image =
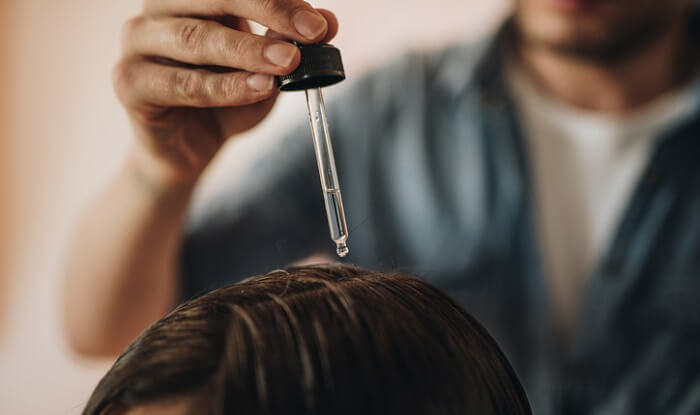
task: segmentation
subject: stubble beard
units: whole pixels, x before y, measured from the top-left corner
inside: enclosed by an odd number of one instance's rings
[[[597,38],[582,36],[575,36],[575,38],[563,41],[552,41],[529,31],[526,26],[516,14],[516,37],[528,47],[547,50],[554,54],[594,64],[609,66],[622,62],[638,54],[671,30],[675,22],[674,16],[667,13],[651,13],[647,16],[631,21],[621,22],[604,35]]]

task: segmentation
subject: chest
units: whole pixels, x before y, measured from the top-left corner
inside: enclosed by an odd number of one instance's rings
[[[552,360],[551,312],[538,239],[531,167],[515,122],[504,119],[496,123],[487,116],[427,129],[428,124],[411,131],[415,142],[394,147],[397,160],[377,165],[369,199],[378,220],[376,244],[382,266],[414,272],[443,288],[482,320],[503,346],[534,400],[560,396],[563,404],[589,409],[588,414],[616,407],[647,414],[673,407],[672,399],[686,399],[700,371],[697,348],[700,343],[700,179],[700,147],[695,126],[673,138],[651,154],[612,233],[609,244],[586,286],[574,334],[573,348],[564,361],[562,372],[556,376],[558,363]],[[651,392],[651,386],[663,384],[669,388],[663,398]],[[559,394],[551,390],[552,382],[563,385]],[[419,139],[430,131],[432,142]],[[398,178],[415,178],[397,186]]]

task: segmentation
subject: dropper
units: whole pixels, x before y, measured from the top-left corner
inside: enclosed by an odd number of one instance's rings
[[[305,91],[308,111],[319,172],[331,238],[336,245],[336,251],[339,257],[345,257],[349,251],[347,245],[348,233],[333,151],[323,97],[322,88],[341,82],[345,79],[343,66],[339,50],[331,45],[327,44],[304,45],[294,42],[301,49],[301,62],[297,70],[290,75],[279,77],[280,91]]]

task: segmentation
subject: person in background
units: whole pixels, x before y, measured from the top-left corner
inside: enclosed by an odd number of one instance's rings
[[[327,108],[350,230],[350,262],[377,270],[403,269],[436,285],[472,311],[499,341],[522,381],[536,414],[680,414],[700,412],[700,314],[696,306],[700,283],[700,87],[698,72],[700,14],[689,0],[515,0],[512,14],[493,37],[424,54],[408,54],[358,81]],[[274,76],[291,72],[299,64],[299,50],[284,39],[308,43],[331,40],[339,27],[335,15],[298,0],[230,1],[146,0],[142,14],[126,23],[123,56],[115,71],[115,88],[131,119],[136,138],[122,170],[89,209],[78,228],[68,256],[64,299],[68,338],[76,351],[93,356],[117,353],[146,327],[181,301],[263,269],[277,268],[317,253],[332,253],[307,124],[292,132],[249,173],[233,177],[224,191],[187,216],[190,199],[201,173],[226,140],[254,127],[269,113],[277,95]],[[247,18],[271,28],[266,37],[250,34]]]
[[[531,411],[522,387],[507,360],[487,331],[447,296],[422,281],[396,274],[386,274],[345,266],[325,266],[281,270],[218,289],[182,305],[142,333],[124,352],[96,387],[84,410],[84,415],[187,414],[260,414],[415,415],[435,414],[530,415]]]

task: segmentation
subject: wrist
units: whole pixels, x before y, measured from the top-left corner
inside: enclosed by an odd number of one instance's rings
[[[190,171],[184,172],[162,161],[158,160],[136,144],[129,151],[124,168],[126,173],[130,180],[135,183],[149,193],[156,197],[166,197],[169,195],[183,195],[188,196],[193,190],[201,174],[201,171]]]

